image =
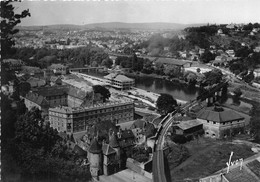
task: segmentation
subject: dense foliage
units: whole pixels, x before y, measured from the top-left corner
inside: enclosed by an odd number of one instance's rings
[[[81,180],[86,180],[90,179],[89,169],[85,166],[81,166],[84,159],[80,158],[73,150],[73,147],[70,146],[70,142],[65,139],[62,139],[58,134],[57,130],[52,129],[49,124],[44,122],[41,116],[41,111],[35,108],[20,116],[15,125],[15,136],[12,140],[7,147],[7,149],[13,157],[21,170],[21,174],[25,177],[32,177],[38,179],[43,178],[41,179],[55,180],[69,180],[67,181],[75,180],[75,177]]]
[[[176,105],[177,107],[177,102],[171,95],[167,94],[163,94],[165,93],[161,94],[158,98],[156,102],[156,104],[158,111],[161,115],[165,115],[170,112],[172,112],[175,108]]]
[[[98,93],[102,95],[103,102],[105,102],[108,98],[109,100],[110,95],[111,96],[110,92],[106,87],[99,85],[94,85],[93,87],[94,93]]]
[[[28,48],[17,48],[12,56],[14,58],[23,60],[27,65],[32,66],[37,66],[41,68],[45,68],[49,66],[53,63],[57,63],[68,64],[72,67],[84,67],[85,65],[90,66],[96,67],[97,66],[105,66],[109,68],[112,66],[113,62],[109,58],[108,54],[105,53],[102,49],[94,47],[88,46],[84,47],[83,47],[72,49],[66,49],[60,50],[56,49],[38,48],[40,49]]]
[[[14,44],[13,35],[17,33],[18,33],[19,30],[18,29],[14,29],[16,25],[20,23],[22,18],[24,18],[28,16],[30,16],[29,10],[25,10],[20,13],[22,14],[16,14],[14,13],[14,9],[15,7],[11,4],[14,2],[10,1],[1,1],[1,33],[0,31],[1,39],[1,54],[2,58],[4,58],[11,53],[11,49]]]
[[[146,148],[142,146],[137,146],[133,148],[133,153],[132,158],[137,161],[141,163],[143,162],[147,162],[149,159],[149,154],[152,153],[152,149],[150,147]]]

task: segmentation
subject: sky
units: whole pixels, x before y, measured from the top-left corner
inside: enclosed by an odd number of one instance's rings
[[[33,0],[31,1],[25,0],[21,2],[14,3],[16,13],[18,13],[25,9],[29,9],[31,16],[24,19],[20,25],[24,26],[41,25],[66,24],[73,24],[80,25],[93,23],[114,22],[136,23],[155,22],[182,23],[182,24],[205,23],[214,23],[218,24],[233,23],[243,23],[256,22],[260,23],[260,0],[73,0],[40,1]]]

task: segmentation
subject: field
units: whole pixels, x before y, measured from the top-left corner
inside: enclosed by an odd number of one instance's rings
[[[200,178],[209,175],[226,167],[226,162],[228,162],[231,151],[235,152],[232,158],[232,161],[237,159],[250,157],[254,154],[251,150],[251,146],[247,144],[234,144],[230,141],[223,141],[207,138],[201,138],[198,140],[194,140],[183,145],[189,150],[190,157],[183,162],[179,165],[177,167],[171,166],[171,162],[169,161],[172,181],[184,181],[189,179],[191,181],[196,181]],[[169,155],[168,158],[169,159]]]

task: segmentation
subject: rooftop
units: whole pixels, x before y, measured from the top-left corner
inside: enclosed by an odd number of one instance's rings
[[[107,144],[103,144],[102,147],[103,154],[108,155],[116,153],[116,152],[111,146]]]
[[[82,89],[86,91],[92,91],[93,89],[92,90],[92,85],[88,82],[83,79],[77,77],[75,78],[67,77],[63,77],[62,82],[63,82],[69,85],[73,86],[77,88]]]
[[[113,131],[113,133],[110,138],[109,141],[109,145],[114,148],[119,147],[119,145],[117,137],[115,133]]]
[[[239,120],[243,120],[245,118],[243,117],[235,111],[229,109],[223,108],[223,110],[216,111],[215,107],[209,107],[204,109],[203,109],[197,114],[197,118],[207,120],[221,123],[223,122]]]
[[[45,96],[43,97],[54,96],[67,94],[68,90],[68,87],[66,86],[49,86],[45,87],[41,87],[36,89],[35,92],[36,92],[40,95]]]
[[[183,130],[185,130],[198,126],[203,124],[201,123],[195,119],[196,120],[193,120],[183,121],[178,124],[176,125]]]
[[[95,154],[100,154],[102,152],[102,148],[100,144],[98,143],[97,138],[94,138],[91,143],[90,145],[89,152]]]
[[[30,92],[26,94],[25,98],[31,101],[32,102],[33,102],[40,106],[48,106],[49,104],[47,100],[42,96],[37,94],[37,93]]]
[[[110,107],[121,105],[129,104],[133,104],[133,102],[131,101],[116,101],[114,102],[97,103],[92,105],[93,106],[79,107],[72,107],[62,106],[48,109],[50,110],[48,111],[53,111],[63,113],[70,113],[83,112],[88,110],[92,110],[92,109],[94,110],[104,108]]]
[[[115,73],[111,73],[108,75],[104,76],[105,79],[116,80],[116,81],[129,82],[134,81],[134,79],[129,78],[124,75],[119,74]]]

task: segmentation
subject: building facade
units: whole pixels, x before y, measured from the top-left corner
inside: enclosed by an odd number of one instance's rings
[[[67,93],[69,88],[65,86],[52,86],[48,87],[45,87],[39,88],[34,91],[35,92],[42,96],[49,102],[49,106],[52,107],[56,107],[61,105],[62,106],[67,106]]]
[[[121,123],[133,120],[134,118],[134,105],[132,101],[122,102],[109,102],[100,104],[96,104],[91,106],[85,107],[79,107],[75,108],[63,106],[49,109],[49,119],[51,126],[61,132],[73,133],[82,131],[86,131],[86,129],[89,124],[93,124],[97,121],[102,121],[111,120],[117,123]]]
[[[243,117],[234,111],[229,109],[217,107],[210,107],[200,111],[197,116],[197,120],[201,122],[203,124],[203,128],[205,132],[205,136],[206,136],[214,138],[221,138],[229,136],[232,134],[242,131],[246,125],[244,117]]]

